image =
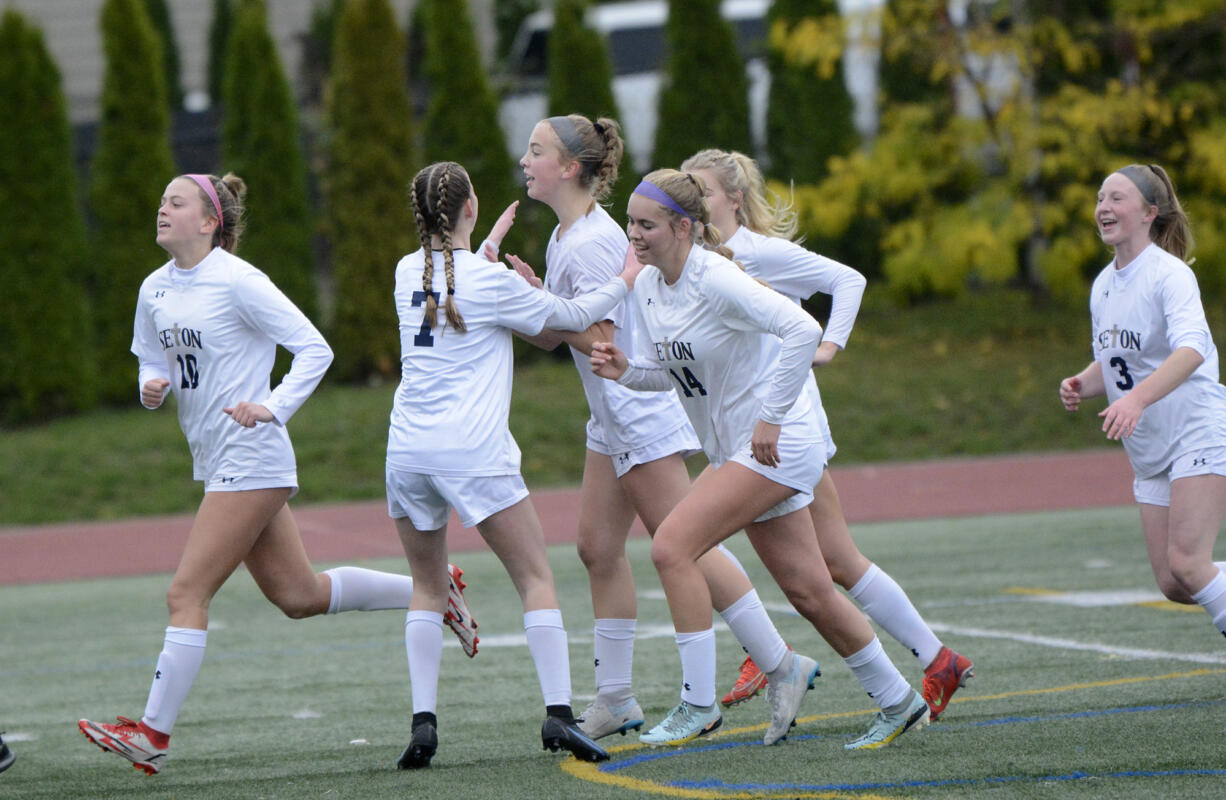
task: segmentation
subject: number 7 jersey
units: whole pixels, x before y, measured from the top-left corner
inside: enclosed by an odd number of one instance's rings
[[[1195,275],[1187,264],[1152,243],[1126,267],[1116,270],[1114,260],[1096,278],[1091,293],[1092,349],[1102,370],[1108,401],[1115,402],[1152,374],[1178,347],[1191,347],[1205,359],[1192,375],[1167,395],[1145,409],[1134,433],[1123,441],[1137,477],[1146,479],[1165,470],[1177,456],[1192,450],[1226,446],[1226,389],[1219,381],[1218,355],[1206,320]]]

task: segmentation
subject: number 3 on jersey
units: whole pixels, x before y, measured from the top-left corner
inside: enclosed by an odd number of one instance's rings
[[[677,381],[682,391],[686,397],[693,397],[695,393],[691,390],[697,390],[702,396],[706,396],[707,392],[702,384],[688,367],[682,367],[682,371],[684,375],[684,379],[674,370],[670,368],[669,372]]]
[[[415,346],[433,347],[434,342],[434,338],[431,333],[431,328],[427,320],[423,315],[423,321],[418,333],[414,337],[413,342]],[[420,307],[424,305],[427,295],[425,291],[414,291],[411,298],[411,307]],[[437,304],[440,297],[440,292],[429,292]]]
[[[1126,391],[1130,389],[1134,386],[1134,381],[1128,369],[1126,361],[1121,356],[1115,356],[1110,359],[1109,364],[1119,372],[1120,379],[1114,383],[1120,390]]]

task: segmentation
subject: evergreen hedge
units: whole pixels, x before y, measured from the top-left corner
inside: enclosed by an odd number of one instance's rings
[[[309,317],[316,318],[318,305],[311,237],[313,226],[307,187],[307,166],[302,147],[297,107],[268,26],[264,0],[239,0],[226,58],[226,78],[223,84],[222,159],[225,170],[239,174],[248,185],[246,229],[238,254],[269,275],[275,284]]]
[[[176,173],[169,140],[169,115],[165,95],[161,45],[141,0],[105,0],[100,21],[106,65],[101,102],[101,117],[89,195],[94,224],[89,288],[96,318],[101,397],[108,401],[130,402],[136,398],[136,362],[130,351],[137,292],[146,275],[169,258],[156,243],[155,215],[163,190]]]
[[[815,184],[828,174],[827,162],[831,156],[848,154],[859,140],[853,121],[853,101],[843,81],[844,30],[835,0],[774,0],[767,15],[770,38],[767,59],[771,79],[766,124],[770,174],[781,179]],[[824,33],[820,40],[823,52],[815,64],[798,65],[789,60],[784,39],[803,24]]]
[[[207,74],[208,92],[211,103],[216,104],[222,101],[226,54],[230,34],[233,24],[234,10],[232,0],[213,0],[212,16],[208,35],[208,70]]]
[[[653,161],[655,165],[676,167],[686,158],[702,148],[715,147],[752,153],[748,100],[748,80],[732,26],[719,15],[720,0],[670,0],[667,27],[669,58],[660,97]]]
[[[5,108],[5,122],[0,127],[0,227],[0,287],[0,412],[0,422],[13,423],[44,418],[93,405],[97,365],[85,294],[80,282],[87,257],[84,226],[77,191],[69,126],[59,71],[48,53],[42,31],[11,9],[0,16],[0,108]],[[130,374],[129,389],[135,389],[135,378]]]
[[[337,356],[331,373],[342,379],[354,380],[398,374],[400,342],[393,297],[395,264],[414,247],[414,226],[406,189],[418,165],[413,143],[404,62],[404,42],[388,0],[351,0],[342,7],[332,48],[332,69],[326,95],[326,119],[329,137],[324,185],[335,280],[335,317],[329,339]]]
[[[184,94],[182,90],[180,75],[180,58],[171,15],[165,0],[146,0],[149,18],[158,34],[162,45],[162,59],[167,101],[171,110],[177,110],[183,107]]]

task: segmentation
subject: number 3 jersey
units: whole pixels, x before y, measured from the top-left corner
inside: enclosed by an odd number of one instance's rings
[[[639,321],[631,366],[618,382],[635,388],[653,390],[675,389],[711,463],[717,468],[746,446],[759,419],[785,425],[789,436],[800,442],[824,440],[808,393],[803,391],[821,332],[820,325],[788,298],[761,284],[721,255],[694,245],[678,280],[670,286],[656,267],[644,267],[631,294]],[[769,351],[762,337],[775,336],[783,340],[772,377],[763,380],[761,362]]]
[[[296,463],[284,425],[312,392],[332,361],[332,352],[315,326],[260,270],[219,247],[193,268],[185,271],[169,262],[145,278],[138,296],[132,351],[140,361],[139,386],[154,378],[166,378],[177,399],[179,421],[193,456],[195,480],[207,481],[215,477],[286,477],[296,482]],[[277,422],[246,428],[236,423],[222,409],[246,401],[262,404],[274,414]],[[296,355],[291,369],[273,392],[269,380],[278,343]]]
[[[1196,278],[1189,265],[1152,243],[1122,270],[1112,262],[1096,277],[1091,294],[1092,347],[1095,359],[1102,369],[1108,401],[1113,403],[1150,375],[1179,347],[1191,347],[1203,357],[1203,362],[1187,380],[1145,410],[1133,434],[1123,441],[1136,475],[1142,479],[1165,471],[1176,457],[1191,450],[1226,446],[1226,388],[1219,381],[1218,355],[1204,313]]]

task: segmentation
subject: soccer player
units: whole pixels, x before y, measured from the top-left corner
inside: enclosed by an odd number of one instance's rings
[[[592,341],[607,340],[626,346],[633,340],[635,320],[627,303],[621,303],[591,330],[577,334],[547,330],[530,340],[549,350],[564,341],[570,345],[590,409],[579,521],[578,552],[588,572],[593,603],[596,697],[580,717],[580,725],[593,739],[642,727],[645,718],[632,688],[632,662],[637,612],[636,589],[626,553],[626,541],[636,513],[650,535],[689,490],[690,478],[683,459],[701,447],[676,397],[669,393],[639,393],[593,375],[589,360]],[[625,233],[600,204],[615,182],[624,148],[617,123],[608,117],[593,121],[575,113],[542,120],[534,128],[522,161],[529,196],[549,206],[559,221],[548,241],[544,287],[562,297],[577,298],[597,288],[621,269],[629,250]],[[807,688],[819,671],[815,660],[789,652],[738,561],[721,545],[698,559],[715,607],[739,641],[782,679],[799,671]],[[786,734],[805,694],[801,691],[768,692],[773,718],[763,741],[771,745]],[[716,729],[718,723],[658,732],[645,738],[653,744],[678,744]],[[714,706],[715,695],[696,699],[702,707]],[[532,269],[511,257],[526,272]]]
[[[1226,514],[1226,388],[1219,381],[1219,356],[1206,320],[1195,274],[1185,260],[1193,245],[1191,228],[1166,171],[1161,166],[1132,164],[1109,174],[1101,184],[1094,213],[1099,236],[1115,255],[1093,282],[1090,298],[1092,363],[1060,383],[1059,394],[1066,410],[1077,411],[1083,400],[1105,394],[1109,404],[1100,414],[1103,431],[1109,440],[1122,440],[1135,474],[1133,487],[1150,562],[1160,590],[1172,602],[1202,605],[1216,628],[1226,636],[1226,578],[1213,560],[1213,547]]]
[[[568,645],[540,525],[520,473],[520,452],[508,428],[512,375],[512,330],[535,336],[545,327],[581,332],[623,300],[640,267],[634,264],[575,302],[536,289],[518,274],[469,251],[479,202],[466,170],[455,162],[439,162],[419,170],[411,185],[411,201],[423,248],[405,256],[395,268],[395,295],[402,340],[402,377],[391,416],[387,460],[387,500],[417,584],[405,627],[413,708],[412,739],[399,760],[400,768],[426,768],[437,749],[437,694],[441,652],[441,628],[447,603],[446,520],[453,507],[466,527],[475,526],[505,567],[523,601],[525,633],[548,711],[540,733],[546,749],[566,749],[588,762],[607,759],[609,754],[579,729],[572,714]]]
[[[245,183],[232,173],[223,177],[195,174],[177,176],[167,186],[156,215],[156,241],[172,258],[145,279],[139,291],[132,348],[139,361],[139,400],[148,409],[160,408],[169,390],[177,396],[179,421],[192,453],[195,479],[204,482],[204,495],[167,594],[169,622],[143,716],[138,721],[119,716],[117,724],[79,720],[80,731],[104,750],[123,756],[149,775],[159,772],[167,759],[170,735],[204,657],[210,600],[239,565],[244,563],[266,597],[292,619],[342,611],[408,608],[414,584],[407,576],[344,566],[316,574],[308,559],[288,501],[298,490],[295,456],[285,426],[316,386],[333,359],[331,350],[316,328],[265,274],[235,255],[243,228]],[[454,569],[450,594],[453,622],[472,654],[476,650],[475,626],[460,593],[459,571]],[[268,381],[278,343],[294,354],[291,369],[272,391]]]
[[[700,177],[706,186],[706,199],[711,209],[711,220],[747,274],[761,279],[799,305],[801,301],[819,292],[832,296],[831,314],[813,363],[823,368],[846,346],[866,283],[864,276],[852,268],[812,252],[791,241],[797,230],[795,212],[768,197],[758,164],[742,153],[707,149],[685,160],[681,168]],[[943,645],[922,618],[902,588],[891,577],[863,555],[852,540],[832,477],[826,469],[813,492],[815,498],[809,507],[822,555],[833,580],[846,589],[866,614],[912,652],[924,668],[923,692],[934,722],[944,710],[954,692],[974,675],[972,661]],[[723,698],[725,706],[751,698],[766,683],[767,678],[747,656],[735,685]],[[828,448],[825,458],[827,463],[836,451],[815,379],[810,374],[804,388],[811,395]]]
[[[683,675],[681,701],[658,727],[673,727],[675,717],[701,724],[719,715],[696,704],[695,699],[714,695],[715,646],[707,585],[697,564],[698,557],[741,528],[792,604],[840,654],[881,710],[864,734],[845,746],[850,749],[879,747],[929,720],[929,707],[892,664],[866,620],[834,585],[822,558],[808,508],[824,467],[827,447],[810,395],[803,391],[822,328],[797,305],[744,273],[728,256],[712,223],[701,178],[674,170],[656,170],[637,187],[628,204],[628,235],[638,261],[646,264],[633,296],[639,325],[632,362],[615,342],[594,343],[591,365],[598,375],[644,391],[677,391],[712,465],[660,525],[652,544],[652,559],[661,578],[677,632]],[[777,366],[764,386],[760,365],[765,357]],[[784,688],[796,687],[804,678],[793,673]]]

